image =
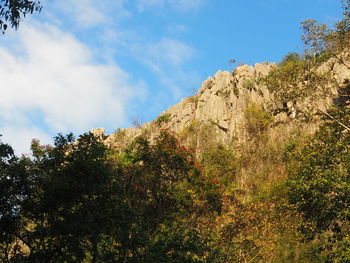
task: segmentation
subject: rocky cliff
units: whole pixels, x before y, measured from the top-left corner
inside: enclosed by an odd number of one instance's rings
[[[177,104],[168,108],[155,120],[135,128],[120,129],[111,135],[105,136],[104,130],[99,128],[92,131],[103,138],[106,144],[111,147],[122,148],[135,137],[144,134],[152,138],[158,132],[165,129],[173,131],[179,135],[187,145],[198,148],[209,140],[226,145],[233,141],[244,142],[252,136],[256,135],[268,127],[272,135],[281,132],[281,125],[288,129],[299,118],[301,110],[311,110],[305,108],[305,103],[288,102],[283,106],[261,79],[269,74],[277,65],[273,63],[260,63],[253,66],[245,65],[237,67],[233,72],[219,71],[213,76],[204,81],[196,96],[184,98]],[[330,59],[316,70],[321,73],[326,73],[335,81],[328,84],[334,86],[334,91],[341,87],[344,91],[349,88],[350,72],[349,68],[335,59]],[[335,97],[339,97],[334,92],[321,98],[312,97],[307,98],[307,102],[313,101],[314,120],[317,120],[317,112],[325,110],[331,106]],[[316,121],[308,124],[308,129],[314,129],[317,125]],[[253,118],[263,118],[257,121]],[[254,125],[261,125],[261,127],[254,127]]]

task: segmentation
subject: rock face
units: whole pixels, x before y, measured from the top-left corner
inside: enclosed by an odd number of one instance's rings
[[[233,72],[219,71],[213,76],[204,81],[196,96],[188,97],[183,99],[177,104],[170,107],[160,115],[157,120],[146,124],[139,128],[135,128],[121,129],[105,138],[105,143],[112,147],[121,148],[137,136],[148,133],[151,137],[159,131],[166,129],[173,131],[180,135],[191,132],[191,127],[195,126],[200,129],[204,130],[211,129],[212,133],[207,133],[202,136],[202,144],[206,141],[205,135],[215,137],[216,143],[229,144],[234,139],[242,141],[248,139],[247,122],[247,108],[254,107],[273,116],[272,126],[293,121],[298,116],[293,102],[286,105],[279,105],[270,92],[267,87],[259,83],[259,79],[267,75],[277,65],[273,63],[261,63],[253,66],[245,65],[236,68]],[[322,65],[318,70],[320,72],[330,72],[339,85],[348,85],[350,78],[350,69],[332,59]],[[319,107],[324,109],[328,107],[325,101],[318,102]],[[276,111],[276,109],[284,107],[284,111]],[[102,137],[100,129],[97,133]],[[184,142],[189,144],[188,140]]]
[[[164,127],[179,133],[193,121],[214,126],[216,131],[216,136],[221,143],[227,143],[234,137],[239,135],[245,120],[245,109],[252,103],[261,105],[265,109],[270,102],[271,97],[267,89],[256,85],[253,81],[258,77],[266,75],[276,65],[267,64],[256,64],[254,68],[250,66],[246,65],[239,67],[232,73],[225,71],[218,71],[213,78],[209,77],[202,85],[196,97],[191,97],[184,99],[179,103],[166,110],[163,114],[171,114],[171,119],[168,123],[164,124]]]

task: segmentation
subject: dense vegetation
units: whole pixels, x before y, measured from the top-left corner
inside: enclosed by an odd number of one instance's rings
[[[14,156],[11,147],[1,143],[1,209],[0,218],[1,250],[0,255],[2,262],[198,262],[209,255],[210,249],[208,245],[209,233],[200,228],[198,224],[209,224],[217,214],[221,213],[221,194],[217,184],[205,179],[193,159],[192,153],[179,145],[174,137],[164,131],[153,146],[148,141],[140,137],[121,155],[107,149],[93,134],[84,134],[74,143],[72,135],[55,137],[55,147],[41,146],[35,140],[32,146],[33,156],[18,158]]]
[[[281,107],[270,112],[255,104],[248,105],[245,112],[247,139],[243,145],[234,140],[229,146],[215,143],[212,127],[193,120],[179,135],[163,130],[152,142],[145,136],[138,137],[123,151],[108,148],[93,134],[85,134],[76,139],[71,135],[56,137],[54,146],[44,146],[33,140],[31,156],[16,157],[10,145],[0,143],[0,262],[29,262],[198,262],[226,263],[231,262],[350,262],[350,127],[350,109],[346,99],[326,111],[320,110],[311,102],[334,95],[328,86],[336,83],[331,76],[314,70],[329,59],[334,59],[349,69],[350,1],[343,1],[344,17],[332,29],[309,20],[302,23],[306,47],[305,54],[289,53],[267,77],[258,80],[273,92]],[[299,115],[287,124],[274,123],[274,115],[287,110],[288,103],[296,106]],[[169,121],[172,115],[162,115],[155,121],[158,126]],[[309,130],[309,126],[318,127],[315,133]]]

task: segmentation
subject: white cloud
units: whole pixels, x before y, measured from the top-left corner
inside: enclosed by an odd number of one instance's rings
[[[91,0],[55,0],[46,3],[45,6],[44,12],[49,16],[51,21],[55,21],[60,24],[64,24],[66,21],[64,20],[69,20],[70,26],[82,28],[87,28],[99,25],[104,25],[104,26],[108,23],[113,22],[130,15],[128,11],[124,7],[124,5],[127,0],[101,0],[97,1]]]
[[[182,67],[187,62],[195,55],[195,50],[183,42],[173,39],[167,38],[163,38],[157,42],[152,42],[137,48],[136,56],[156,74],[160,81],[172,96],[177,99],[184,95],[180,91],[179,84],[186,85],[186,81],[190,79],[191,72],[184,72]]]
[[[172,103],[183,95],[183,88],[194,82],[194,74],[183,69],[195,54],[195,50],[187,44],[175,39],[163,37],[157,42],[150,42],[142,27],[130,28],[121,26],[124,19],[132,15],[126,7],[136,7],[141,11],[150,8],[170,8],[179,11],[192,10],[202,5],[205,0],[188,1],[184,0],[139,0],[132,2],[125,0],[54,0],[45,2],[43,12],[33,19],[46,20],[48,24],[31,22],[27,19],[20,27],[19,31],[6,34],[6,41],[0,43],[0,134],[20,151],[27,149],[32,137],[37,137],[45,142],[59,131],[81,133],[96,127],[104,127],[109,130],[124,126],[128,123],[127,111],[140,107],[134,100],[139,100],[151,107],[157,107],[163,111],[165,99]],[[144,86],[131,81],[129,75],[113,61],[118,54],[128,55],[129,51],[140,62],[148,66],[155,74],[157,81],[161,83],[162,88],[155,92],[152,98],[145,98],[146,90]],[[180,33],[189,30],[183,26],[168,28],[168,33]]]
[[[6,47],[0,45],[0,77],[1,81],[0,92],[0,132],[9,137],[12,142],[18,141],[21,146],[16,146],[23,150],[23,141],[30,136],[37,134],[42,137],[46,137],[59,131],[65,132],[72,131],[80,133],[95,127],[109,125],[115,128],[124,124],[126,120],[125,108],[131,97],[137,94],[130,83],[128,74],[115,64],[103,64],[95,62],[90,53],[88,48],[71,35],[63,32],[53,26],[40,24],[28,25],[23,24],[20,30],[11,36],[7,35],[9,43]]]
[[[184,43],[180,41],[168,38],[163,38],[159,41],[154,43],[149,43],[145,46],[141,47],[138,47],[138,56],[142,59],[144,63],[151,67],[155,71],[170,70],[174,67],[179,67],[186,62],[188,62],[194,55],[194,49]]]

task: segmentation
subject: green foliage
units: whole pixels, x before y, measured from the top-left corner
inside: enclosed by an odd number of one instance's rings
[[[301,227],[302,231],[308,239],[312,239],[324,233],[329,232],[328,246],[333,247],[341,247],[341,255],[347,255],[347,251],[344,246],[348,237],[350,226],[348,223],[350,214],[350,168],[349,164],[350,158],[350,138],[347,130],[337,122],[333,120],[328,120],[315,135],[314,139],[302,147],[291,147],[292,154],[289,154],[290,168],[290,178],[287,184],[288,188],[288,194],[290,203],[294,205],[302,215],[304,222]],[[340,108],[331,112],[332,116],[345,123],[349,123],[349,109],[345,108]],[[329,257],[333,257],[334,262],[349,262],[335,258],[344,256],[335,255],[332,250]],[[340,244],[337,240],[343,240]]]
[[[165,123],[169,121],[172,115],[173,114],[167,113],[169,114],[164,114],[160,116],[156,119],[156,123],[158,126],[162,124],[163,123]]]
[[[293,60],[282,62],[280,66],[270,72],[264,79],[265,84],[266,84],[270,91],[276,94],[277,98],[281,99],[282,104],[291,101],[298,99],[301,97],[305,97],[305,91],[301,90],[305,87],[300,85],[304,79],[304,75],[306,72],[305,68],[306,66],[303,61],[298,61]]]
[[[32,190],[30,187],[31,179],[22,175],[27,174],[26,163],[27,165],[27,159],[20,160],[15,156],[12,148],[7,144],[0,142],[0,262],[8,262],[7,258],[16,258],[17,253],[21,252],[18,240],[12,233],[18,233],[23,224],[21,223],[20,209],[21,205],[30,197]]]
[[[232,85],[233,94],[237,97],[239,96],[239,91],[237,85],[237,84],[234,80],[230,80],[230,84]]]
[[[276,99],[285,107],[278,110],[285,110],[287,103],[298,104],[303,105],[303,107],[299,107],[298,110],[304,109],[302,113],[307,115],[314,111],[314,107],[312,103],[318,99],[324,98],[331,95],[331,91],[329,85],[333,80],[329,75],[318,73],[308,60],[300,60],[298,56],[294,55],[288,55],[279,65],[279,66],[272,70],[266,77],[262,78],[262,81],[274,95]],[[306,99],[310,97],[311,95],[313,98],[313,102],[304,103]]]
[[[350,238],[349,233],[348,233],[344,235],[344,236],[341,240],[337,242],[337,250],[333,258],[337,263],[346,263],[350,262]]]
[[[143,138],[137,139],[127,152],[124,158],[127,162],[123,161],[124,176],[127,185],[131,185],[126,189],[126,197],[127,201],[140,217],[139,223],[142,230],[139,234],[144,241],[142,248],[143,252],[139,256],[139,262],[197,262],[196,258],[202,257],[207,248],[200,241],[199,234],[193,228],[197,223],[198,218],[195,214],[197,209],[210,209],[212,201],[205,206],[200,205],[200,200],[207,198],[205,191],[207,187],[204,181],[199,181],[200,171],[193,166],[193,157],[184,147],[179,147],[175,138],[166,133],[162,133],[155,145],[151,145]]]
[[[345,19],[350,19],[350,1],[348,0],[342,0],[343,15]]]
[[[171,133],[163,132],[151,143],[144,137],[137,138],[129,147],[125,146],[117,150],[109,149],[91,134],[83,134],[76,141],[72,135],[55,137],[55,146],[43,146],[35,139],[32,143],[32,156],[15,157],[11,147],[0,142],[0,262],[11,263],[34,262],[121,262],[125,263],[182,262],[313,262],[350,262],[350,217],[350,138],[348,130],[337,122],[350,123],[350,109],[342,108],[329,113],[336,119],[328,119],[312,139],[301,128],[293,137],[289,137],[297,122],[271,127],[271,132],[265,132],[273,121],[273,116],[256,103],[245,108],[246,128],[250,136],[260,135],[241,144],[238,140],[231,147],[219,145],[215,142],[216,123],[210,119],[208,123],[192,121],[179,135],[182,140],[198,151],[185,149]],[[315,73],[316,67],[348,46],[349,0],[344,0],[344,18],[331,30],[312,21],[304,22],[304,39],[310,50],[304,55],[289,53],[268,76],[261,80],[283,104],[290,103],[296,105],[312,94],[315,99],[329,77]],[[122,146],[125,142],[125,131],[120,130],[113,136]],[[172,114],[163,114],[155,122],[158,126],[170,120]],[[247,81],[244,87],[253,90],[256,83]],[[188,100],[197,104],[197,96]],[[195,162],[197,158],[201,160],[201,165]],[[236,95],[236,85],[232,83]]]
[[[294,106],[299,104],[297,111],[303,110],[302,115],[308,115],[316,110],[317,106],[312,104],[318,100],[332,96],[332,92],[329,85],[335,82],[329,74],[321,74],[316,70],[322,63],[327,61],[331,58],[335,58],[340,63],[350,68],[347,63],[348,57],[346,51],[350,45],[350,34],[349,1],[343,1],[344,15],[342,20],[335,24],[334,29],[329,28],[326,24],[319,24],[314,20],[307,20],[301,23],[303,32],[302,39],[305,45],[305,53],[301,56],[295,53],[291,53],[286,56],[278,66],[262,79],[264,83],[280,102],[284,107],[277,110],[285,110],[285,106],[290,103]],[[306,100],[312,96],[314,98],[310,101]]]
[[[0,30],[4,33],[8,26],[7,23],[10,23],[11,27],[17,29],[22,18],[26,16],[27,14],[31,14],[34,12],[40,12],[42,8],[40,1],[22,0],[0,0]]]
[[[302,38],[306,46],[306,55],[313,59],[316,62],[321,62],[330,57],[336,57],[338,61],[345,65],[349,66],[345,62],[343,57],[339,56],[339,54],[346,50],[350,44],[350,25],[349,4],[349,0],[342,0],[343,11],[343,19],[336,23],[333,30],[324,24],[319,24],[314,20],[307,20],[301,23],[304,34],[303,33]]]
[[[313,20],[309,19],[301,23],[304,34],[302,35],[302,39],[307,47],[310,48],[306,51],[308,51],[313,55],[315,55],[320,52],[324,51],[327,47],[327,37],[331,32],[327,25],[323,24],[319,25],[316,20]]]
[[[206,152],[216,146],[215,134],[215,130],[214,125],[217,126],[213,120],[209,120],[207,124],[201,121],[196,120],[192,120],[191,122],[180,131],[179,136],[182,142],[189,146],[191,148],[196,150],[196,151],[201,153]]]
[[[256,104],[252,104],[246,108],[244,112],[244,113],[246,120],[246,128],[248,132],[251,136],[256,135],[258,135],[265,131],[269,125],[273,120],[273,116],[269,113],[264,110],[260,105]]]
[[[219,182],[224,185],[234,182],[237,168],[235,156],[233,152],[227,149],[222,145],[218,145],[218,146],[204,153],[203,153],[201,162],[205,169],[207,174],[211,180],[215,180]]]
[[[286,66],[288,63],[301,61],[302,59],[298,53],[292,52],[290,53],[288,53],[282,60],[279,64],[280,67]]]
[[[255,90],[256,90],[255,85],[256,87],[256,84],[254,80],[252,79],[245,79],[243,82],[243,88],[244,88],[250,91]]]
[[[75,143],[72,135],[64,136],[60,135],[55,138],[55,146],[51,149],[39,149],[37,144],[33,145],[33,169],[30,176],[34,178],[36,183],[32,186],[36,190],[22,207],[22,217],[32,229],[28,233],[27,226],[21,230],[21,237],[29,247],[30,253],[25,259],[35,262],[81,262],[91,257],[91,262],[100,262],[108,255],[112,257],[119,250],[111,248],[113,244],[122,244],[124,249],[119,252],[125,253],[129,246],[117,238],[131,232],[134,213],[127,206],[120,195],[122,191],[121,186],[115,178],[115,174],[110,163],[106,162],[107,148],[91,134],[83,134]]]
[[[1,163],[0,178],[0,259],[5,262],[203,262],[212,250],[207,245],[207,235],[199,230],[200,222],[208,219],[221,212],[221,194],[216,184],[202,177],[201,170],[196,166],[192,153],[178,144],[177,139],[168,133],[161,133],[153,146],[141,136],[123,153],[116,156],[92,134],[84,134],[75,141],[72,135],[55,137],[55,147],[41,146],[37,140],[32,142],[33,157],[18,159],[8,145],[0,144]]]

